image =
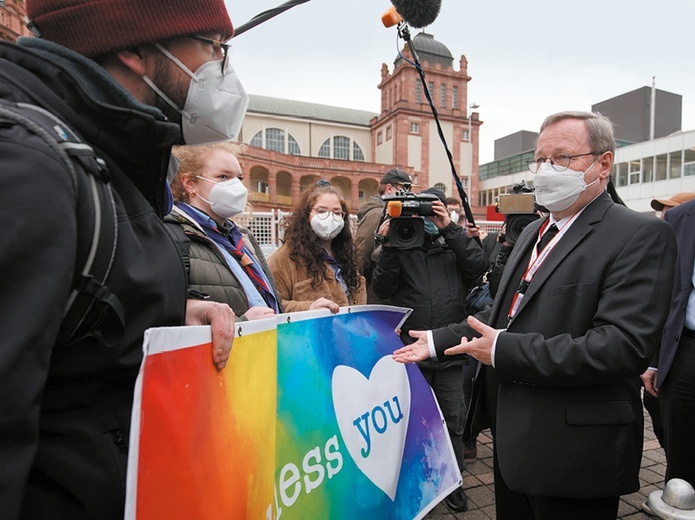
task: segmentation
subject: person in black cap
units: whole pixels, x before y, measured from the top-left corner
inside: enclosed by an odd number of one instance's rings
[[[370,287],[371,283],[371,276],[376,262],[371,258],[375,248],[374,234],[380,224],[384,206],[383,195],[392,195],[399,191],[410,190],[412,183],[410,175],[402,169],[392,168],[384,174],[380,182],[377,196],[373,196],[358,209],[358,221],[355,239],[357,253],[358,269],[366,279],[368,288],[367,303],[382,303]]]
[[[412,216],[424,219],[426,236],[421,247],[402,249],[391,246],[387,240],[380,250],[372,278],[372,287],[377,296],[392,305],[413,308],[412,312],[401,327],[401,338],[406,345],[415,340],[407,333],[411,330],[425,330],[445,325],[451,322],[464,319],[466,315],[466,295],[476,279],[482,274],[486,266],[485,253],[478,243],[467,235],[464,229],[451,219],[446,206],[444,193],[434,188],[429,188],[421,193],[435,194],[438,199],[433,204],[435,215],[430,217]],[[465,362],[461,360],[439,362],[434,359],[422,361],[418,364],[423,374],[432,387],[446,421],[460,470],[465,469],[463,440],[462,436],[466,409],[463,384]],[[463,488],[459,488],[445,499],[446,506],[454,512],[466,511],[468,501]],[[379,228],[378,234],[387,237],[390,220],[386,220]]]

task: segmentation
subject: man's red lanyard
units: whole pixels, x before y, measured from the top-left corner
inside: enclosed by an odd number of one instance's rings
[[[549,224],[548,219],[539,230],[538,238],[534,246],[525,272],[522,278],[518,289],[513,298],[508,315],[508,324],[513,319],[516,314],[523,299],[524,295],[534,276],[564,234],[579,215],[579,213],[571,217],[566,224],[559,228],[557,233],[554,237],[539,254],[537,250],[542,237]]]

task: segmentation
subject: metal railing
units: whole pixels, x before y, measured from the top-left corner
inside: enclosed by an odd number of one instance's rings
[[[282,241],[282,220],[291,213],[275,209],[269,212],[256,212],[244,213],[233,218],[237,224],[250,230],[261,247],[266,257],[273,253],[279,246]],[[487,233],[500,231],[502,223],[501,221],[477,221],[476,224],[480,226],[481,230]],[[355,227],[356,228],[357,217],[354,215],[349,215]]]

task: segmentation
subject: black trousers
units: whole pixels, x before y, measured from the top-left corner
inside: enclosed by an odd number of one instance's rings
[[[495,487],[496,519],[501,520],[615,520],[617,516],[620,496],[588,499],[582,499],[559,497],[549,497],[523,494],[513,491],[507,487],[499,471],[495,450],[493,450],[493,456]]]
[[[684,334],[681,338],[674,360],[660,394],[662,420],[664,432],[665,449],[667,460],[666,482],[672,478],[682,478],[695,487],[695,450],[693,450],[693,439],[695,435],[695,337]]]
[[[420,367],[423,375],[432,388],[436,397],[447,425],[448,430],[456,457],[460,472],[464,471],[466,465],[464,459],[463,429],[465,417],[465,403],[463,385],[463,365],[432,368],[428,367]]]

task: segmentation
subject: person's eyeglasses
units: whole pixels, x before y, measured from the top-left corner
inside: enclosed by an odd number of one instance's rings
[[[589,152],[584,154],[569,155],[561,154],[550,158],[540,157],[525,161],[528,168],[532,173],[537,173],[543,163],[549,161],[554,170],[558,172],[562,172],[568,169],[573,159],[590,155],[599,155],[603,152]]]
[[[224,73],[227,60],[228,53],[231,46],[230,44],[221,41],[198,35],[191,35],[190,38],[211,45],[215,51],[220,50],[222,54],[222,65],[221,63],[222,72]]]
[[[345,214],[343,211],[335,212],[326,209],[320,208],[313,210],[314,214],[319,218],[323,220],[327,219],[331,217],[336,221],[344,220]]]

